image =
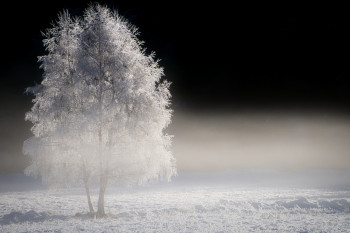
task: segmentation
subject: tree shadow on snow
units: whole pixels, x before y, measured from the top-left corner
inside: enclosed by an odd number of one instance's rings
[[[39,212],[39,213],[33,210],[32,210],[25,213],[14,211],[8,214],[7,214],[0,218],[0,225],[4,225],[21,223],[28,222],[40,222],[56,220],[67,220],[69,217],[62,215],[57,215],[45,212]]]

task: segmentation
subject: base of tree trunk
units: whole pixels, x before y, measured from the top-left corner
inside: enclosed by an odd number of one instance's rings
[[[104,213],[100,213],[100,215],[97,211],[96,216],[96,218],[99,219],[108,217],[108,215]]]
[[[74,217],[81,219],[95,219],[97,218],[96,214],[98,213],[94,212],[89,212],[87,213],[76,213]]]

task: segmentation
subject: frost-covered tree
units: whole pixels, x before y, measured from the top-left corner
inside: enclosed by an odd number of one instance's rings
[[[89,191],[89,182],[99,183],[99,195],[97,208],[97,217],[105,217],[104,204],[104,194],[108,183],[142,184],[153,180],[168,179],[176,173],[175,162],[170,150],[171,137],[163,132],[171,120],[169,82],[162,80],[163,70],[154,58],[154,54],[147,55],[137,37],[138,31],[122,17],[105,7],[95,4],[87,9],[81,21],[73,20],[66,12],[60,15],[57,25],[47,31],[44,44],[49,54],[38,58],[45,73],[42,83],[27,90],[35,94],[34,105],[26,115],[26,119],[34,123],[32,130],[34,136],[24,142],[24,153],[30,155],[32,162],[25,172],[30,175],[40,175],[45,183],[53,185],[85,183],[90,211],[93,212]]]
[[[45,183],[53,186],[57,186],[65,184],[76,184],[82,181],[84,182],[88,199],[89,209],[93,212],[88,183],[89,175],[86,165],[86,156],[80,153],[78,145],[81,144],[81,134],[79,130],[83,110],[82,101],[82,97],[83,87],[79,83],[80,79],[77,69],[77,60],[79,51],[80,41],[79,36],[82,30],[78,21],[71,18],[67,11],[60,14],[56,25],[44,33],[45,38],[43,42],[49,54],[39,57],[39,61],[44,72],[44,78],[41,84],[26,90],[32,93],[36,96],[32,110],[26,114],[26,120],[31,120],[34,124],[32,131],[34,136],[26,141],[24,145],[24,153],[30,155],[32,159],[32,164],[27,168],[25,172],[30,175],[40,175]]]

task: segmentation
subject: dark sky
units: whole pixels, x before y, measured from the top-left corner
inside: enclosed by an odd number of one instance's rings
[[[165,69],[166,76],[172,83],[173,103],[174,109],[204,109],[210,111],[216,107],[229,108],[272,106],[278,107],[299,106],[334,106],[347,111],[350,84],[349,71],[350,15],[345,6],[319,3],[312,5],[283,3],[278,5],[251,2],[244,4],[231,3],[230,1],[202,1],[197,4],[179,1],[158,3],[147,1],[140,3],[129,1],[99,1],[115,9],[140,29],[141,37],[149,51],[155,51]],[[41,81],[41,72],[37,63],[37,56],[44,54],[41,34],[56,18],[59,11],[67,9],[74,15],[80,16],[89,2],[64,1],[28,1],[20,4],[16,1],[10,1],[1,16],[2,43],[0,78],[1,76],[1,110],[0,114],[1,138],[1,158],[10,158],[2,160],[0,169],[7,172],[14,163],[10,156],[20,156],[23,140],[31,136],[29,123],[23,121],[24,113],[29,110],[31,97],[23,95],[25,88]]]

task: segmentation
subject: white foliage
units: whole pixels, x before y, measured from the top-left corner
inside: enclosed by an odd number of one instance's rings
[[[38,58],[45,75],[41,84],[27,90],[35,95],[33,108],[26,115],[26,119],[34,124],[32,131],[34,135],[24,143],[23,152],[31,157],[32,162],[25,172],[30,175],[40,175],[45,183],[55,185],[79,183],[86,176],[92,181],[97,181],[102,174],[108,178],[108,182],[121,183],[144,183],[152,180],[167,179],[176,174],[175,161],[170,150],[171,136],[165,134],[164,130],[171,121],[169,82],[161,81],[163,70],[154,58],[154,54],[146,55],[141,43],[137,37],[137,29],[116,13],[99,5],[93,5],[86,10],[82,20],[73,20],[67,12],[60,14],[57,24],[46,32],[44,43],[48,54]]]

